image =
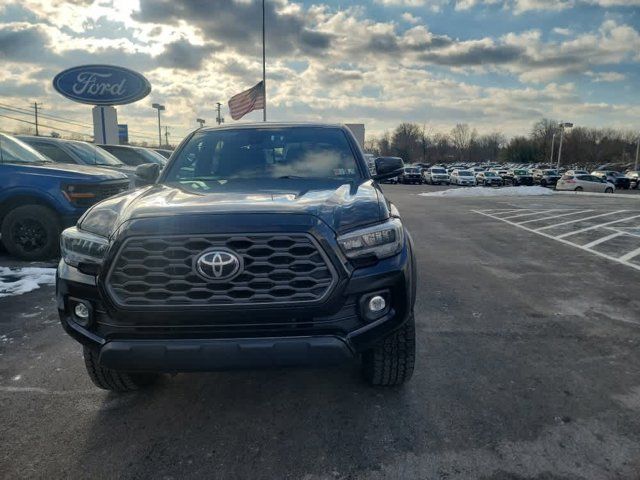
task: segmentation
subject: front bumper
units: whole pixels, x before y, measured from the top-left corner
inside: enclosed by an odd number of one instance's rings
[[[283,307],[248,311],[221,311],[216,307],[185,312],[141,311],[116,311],[99,287],[100,279],[80,272],[61,261],[58,269],[56,291],[59,314],[63,327],[74,339],[98,352],[100,363],[109,368],[131,371],[203,371],[280,366],[337,364],[365,351],[404,324],[412,312],[415,299],[415,267],[410,237],[407,233],[405,247],[400,254],[368,267],[353,269],[325,305],[308,308]],[[362,310],[362,299],[379,292],[388,296],[390,308],[380,317],[369,322]],[[79,300],[91,303],[93,318],[89,326],[83,326],[73,318],[73,304]]]

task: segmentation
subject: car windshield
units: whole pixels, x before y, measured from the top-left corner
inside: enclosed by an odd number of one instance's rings
[[[150,163],[155,163],[161,166],[166,165],[167,159],[160,154],[154,151],[144,148],[137,148],[136,151]]]
[[[484,173],[486,177],[496,177],[497,175],[496,173],[492,172],[486,172]]]
[[[244,128],[219,130],[199,131],[194,134],[171,164],[165,178],[165,182],[177,182],[187,185],[195,181],[202,182],[201,188],[240,182],[267,179],[304,179],[352,181],[360,177],[358,165],[344,132],[338,128],[306,127],[288,127],[284,128]]]
[[[517,175],[527,175],[528,173],[528,171],[526,170],[514,170],[514,174]]]
[[[419,173],[419,170],[416,168],[408,168],[404,170],[406,171],[404,172],[408,173],[415,174]]]
[[[84,142],[68,141],[64,143],[69,149],[81,159],[82,163],[88,165],[119,166],[123,166],[124,164],[111,154],[96,146]]]
[[[53,163],[50,159],[38,152],[28,145],[12,136],[0,133],[0,163]]]
[[[431,173],[438,174],[445,174],[446,172],[446,170],[442,168],[433,168],[435,169],[431,169]]]
[[[542,174],[547,175],[557,175],[557,171],[555,170],[546,170],[542,172],[544,173]]]
[[[472,172],[468,171],[459,171],[459,175],[462,176],[471,176],[473,175]]]

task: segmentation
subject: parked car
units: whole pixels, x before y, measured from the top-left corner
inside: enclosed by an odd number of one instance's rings
[[[589,172],[585,170],[581,170],[569,169],[571,170],[567,170],[565,173],[569,175],[589,175]]]
[[[398,177],[390,177],[392,178],[388,178],[380,180],[380,183],[389,184],[398,184]]]
[[[631,179],[624,175],[619,172],[610,170],[594,170],[591,174],[607,180],[615,185],[615,188],[622,189],[629,189],[631,186]]]
[[[529,186],[534,184],[533,175],[526,169],[511,169],[504,175],[503,179],[506,183],[510,183],[515,186],[525,185]]]
[[[92,144],[86,142],[47,137],[18,135],[18,138],[52,160],[57,163],[61,163],[83,165],[117,170],[127,175],[131,182],[131,186],[135,186],[136,174],[135,176],[136,167],[128,166],[106,151]]]
[[[147,163],[154,163],[159,165],[162,167],[167,164],[167,159],[158,153],[151,149],[140,147],[120,145],[97,145],[101,148],[114,156],[119,160],[125,164],[134,167]]]
[[[492,171],[486,171],[484,172],[480,172],[476,174],[476,181],[478,185],[487,186],[502,186],[504,182],[502,178],[496,172]]]
[[[494,167],[489,170],[492,171],[499,175],[503,180],[504,182],[504,177],[507,175],[508,171],[508,169],[502,166],[498,167]]]
[[[472,171],[468,170],[455,170],[451,173],[450,180],[451,184],[467,186],[476,186],[476,180],[474,175]]]
[[[152,149],[167,159],[171,156],[173,152],[172,150],[156,148],[157,149]]]
[[[578,191],[606,193],[613,193],[615,189],[615,185],[603,178],[596,176],[587,174],[585,175],[573,175],[567,173],[559,179],[556,185],[556,190],[565,191]]]
[[[544,169],[540,171],[539,175],[533,177],[542,187],[546,187],[555,186],[560,177],[556,169]]]
[[[626,175],[626,177],[630,179],[630,187],[634,189],[638,189],[640,185],[640,171],[627,171],[625,175]]]
[[[426,170],[423,170],[422,174],[424,182],[432,185],[439,184],[437,185],[444,184],[450,185],[450,177],[445,168],[441,167],[432,167]]]
[[[422,183],[422,178],[420,173],[420,169],[417,167],[405,167],[402,173],[399,177],[399,183],[406,184],[418,184]]]
[[[88,207],[99,201],[128,189],[129,181],[124,174],[111,170],[85,166],[55,163],[15,137],[0,133],[0,228],[2,245],[13,255],[24,260],[46,260],[57,256],[59,245],[59,235],[63,228],[73,225]]]
[[[187,138],[162,172],[155,185],[99,203],[90,209],[77,226],[63,231],[56,293],[59,315],[66,332],[83,345],[84,361],[89,377],[100,388],[116,391],[133,390],[150,384],[163,372],[204,371],[237,368],[334,364],[359,358],[365,379],[374,386],[400,385],[412,377],[415,355],[415,328],[414,315],[416,267],[411,239],[400,218],[369,173],[356,140],[346,126],[271,123],[198,129]],[[398,175],[404,165],[400,158],[376,159],[376,180]],[[141,165],[149,181],[158,176],[157,165]],[[333,161],[317,162],[312,158],[324,150]],[[266,160],[279,155],[277,169]],[[343,191],[346,183],[352,184],[348,195]]]

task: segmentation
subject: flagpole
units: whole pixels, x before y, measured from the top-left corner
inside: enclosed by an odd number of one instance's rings
[[[265,0],[262,0],[262,50],[263,60],[262,64],[263,70],[263,90],[264,100],[263,117],[263,121],[266,122],[267,120],[267,109],[266,86],[266,62],[265,39]]]

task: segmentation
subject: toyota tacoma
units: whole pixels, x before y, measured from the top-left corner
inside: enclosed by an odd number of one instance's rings
[[[355,359],[360,362],[365,379],[372,385],[397,386],[412,377],[415,351],[414,309],[416,272],[412,243],[396,209],[385,197],[376,181],[402,174],[402,159],[377,158],[375,174],[371,174],[359,145],[347,127],[336,125],[264,123],[196,130],[183,141],[161,174],[156,164],[139,165],[137,175],[153,184],[99,202],[61,236],[62,257],[57,272],[57,304],[63,328],[83,345],[84,359],[89,376],[98,387],[115,391],[129,391],[152,383],[163,373],[269,367],[336,364]]]

